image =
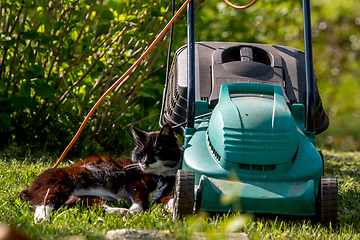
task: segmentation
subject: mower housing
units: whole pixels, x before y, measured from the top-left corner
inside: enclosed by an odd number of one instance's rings
[[[315,135],[328,128],[329,120],[323,108],[317,87],[315,93],[316,106],[315,119],[315,132],[306,132],[306,94],[305,57],[302,51],[288,47],[258,44],[213,42],[196,42],[195,47],[195,128],[186,128],[180,125],[186,121],[187,113],[187,47],[183,46],[175,53],[163,99],[164,109],[161,115],[161,122],[179,126],[176,129],[185,136],[182,170],[194,171],[194,189],[196,209],[214,212],[236,211],[305,216],[313,216],[317,214],[317,204],[320,181],[323,174],[323,161],[322,156],[315,147]]]

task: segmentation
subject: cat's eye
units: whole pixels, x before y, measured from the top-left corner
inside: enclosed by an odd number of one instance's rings
[[[159,150],[155,150],[154,153],[155,155],[159,153],[160,151]]]

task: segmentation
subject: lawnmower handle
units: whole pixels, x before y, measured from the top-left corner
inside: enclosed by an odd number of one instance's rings
[[[226,84],[222,85],[220,91],[219,100],[220,102],[223,98],[226,102],[226,100],[230,100],[230,94],[254,94],[267,95],[274,96],[275,94],[279,94],[283,96],[282,90],[280,86],[274,85],[265,84],[257,83],[233,83],[231,84]]]

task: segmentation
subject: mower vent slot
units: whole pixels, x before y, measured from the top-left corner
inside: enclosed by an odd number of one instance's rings
[[[263,166],[261,165],[251,165],[251,170],[254,171],[263,171]]]
[[[218,161],[222,160],[221,159],[221,156],[220,155],[213,146],[209,138],[207,138],[209,145],[211,151],[213,155],[216,159]]]
[[[275,164],[271,165],[255,165],[239,163],[238,165],[240,170],[255,171],[274,171],[276,169],[276,165]]]
[[[297,148],[297,149],[292,159],[292,163],[294,163],[296,160],[298,156],[299,150],[299,144]]]

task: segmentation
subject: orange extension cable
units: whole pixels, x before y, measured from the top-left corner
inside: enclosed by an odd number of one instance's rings
[[[187,5],[191,0],[186,0],[185,2],[171,19],[170,21],[165,27],[158,35],[148,48],[146,50],[134,64],[115,82],[101,97],[92,108],[82,123],[77,132],[71,141],[63,152],[53,168],[56,168],[61,162],[67,153],[73,145],[79,136],[87,122],[96,109],[100,104],[114,88],[126,78],[129,74],[131,72],[135,69],[156,44],[166,32],[171,25],[185,8]]]
[[[228,5],[236,9],[246,9],[250,7],[255,4],[258,0],[254,0],[250,3],[244,6],[238,6],[233,4],[228,0],[224,0]]]
[[[89,119],[96,109],[112,90],[128,76],[130,72],[132,72],[152,49],[166,32],[171,25],[185,8],[191,0],[186,0],[184,4],[180,8],[165,27],[146,50],[134,64],[115,82],[101,97],[92,108],[80,126],[74,137],[63,152],[53,168],[56,168],[61,162],[64,158],[67,153],[76,141],[83,129],[85,125]],[[227,0],[224,0],[228,5],[236,9],[245,9],[250,7],[255,4],[259,0],[254,0],[247,5],[243,6],[238,6],[233,4]]]

